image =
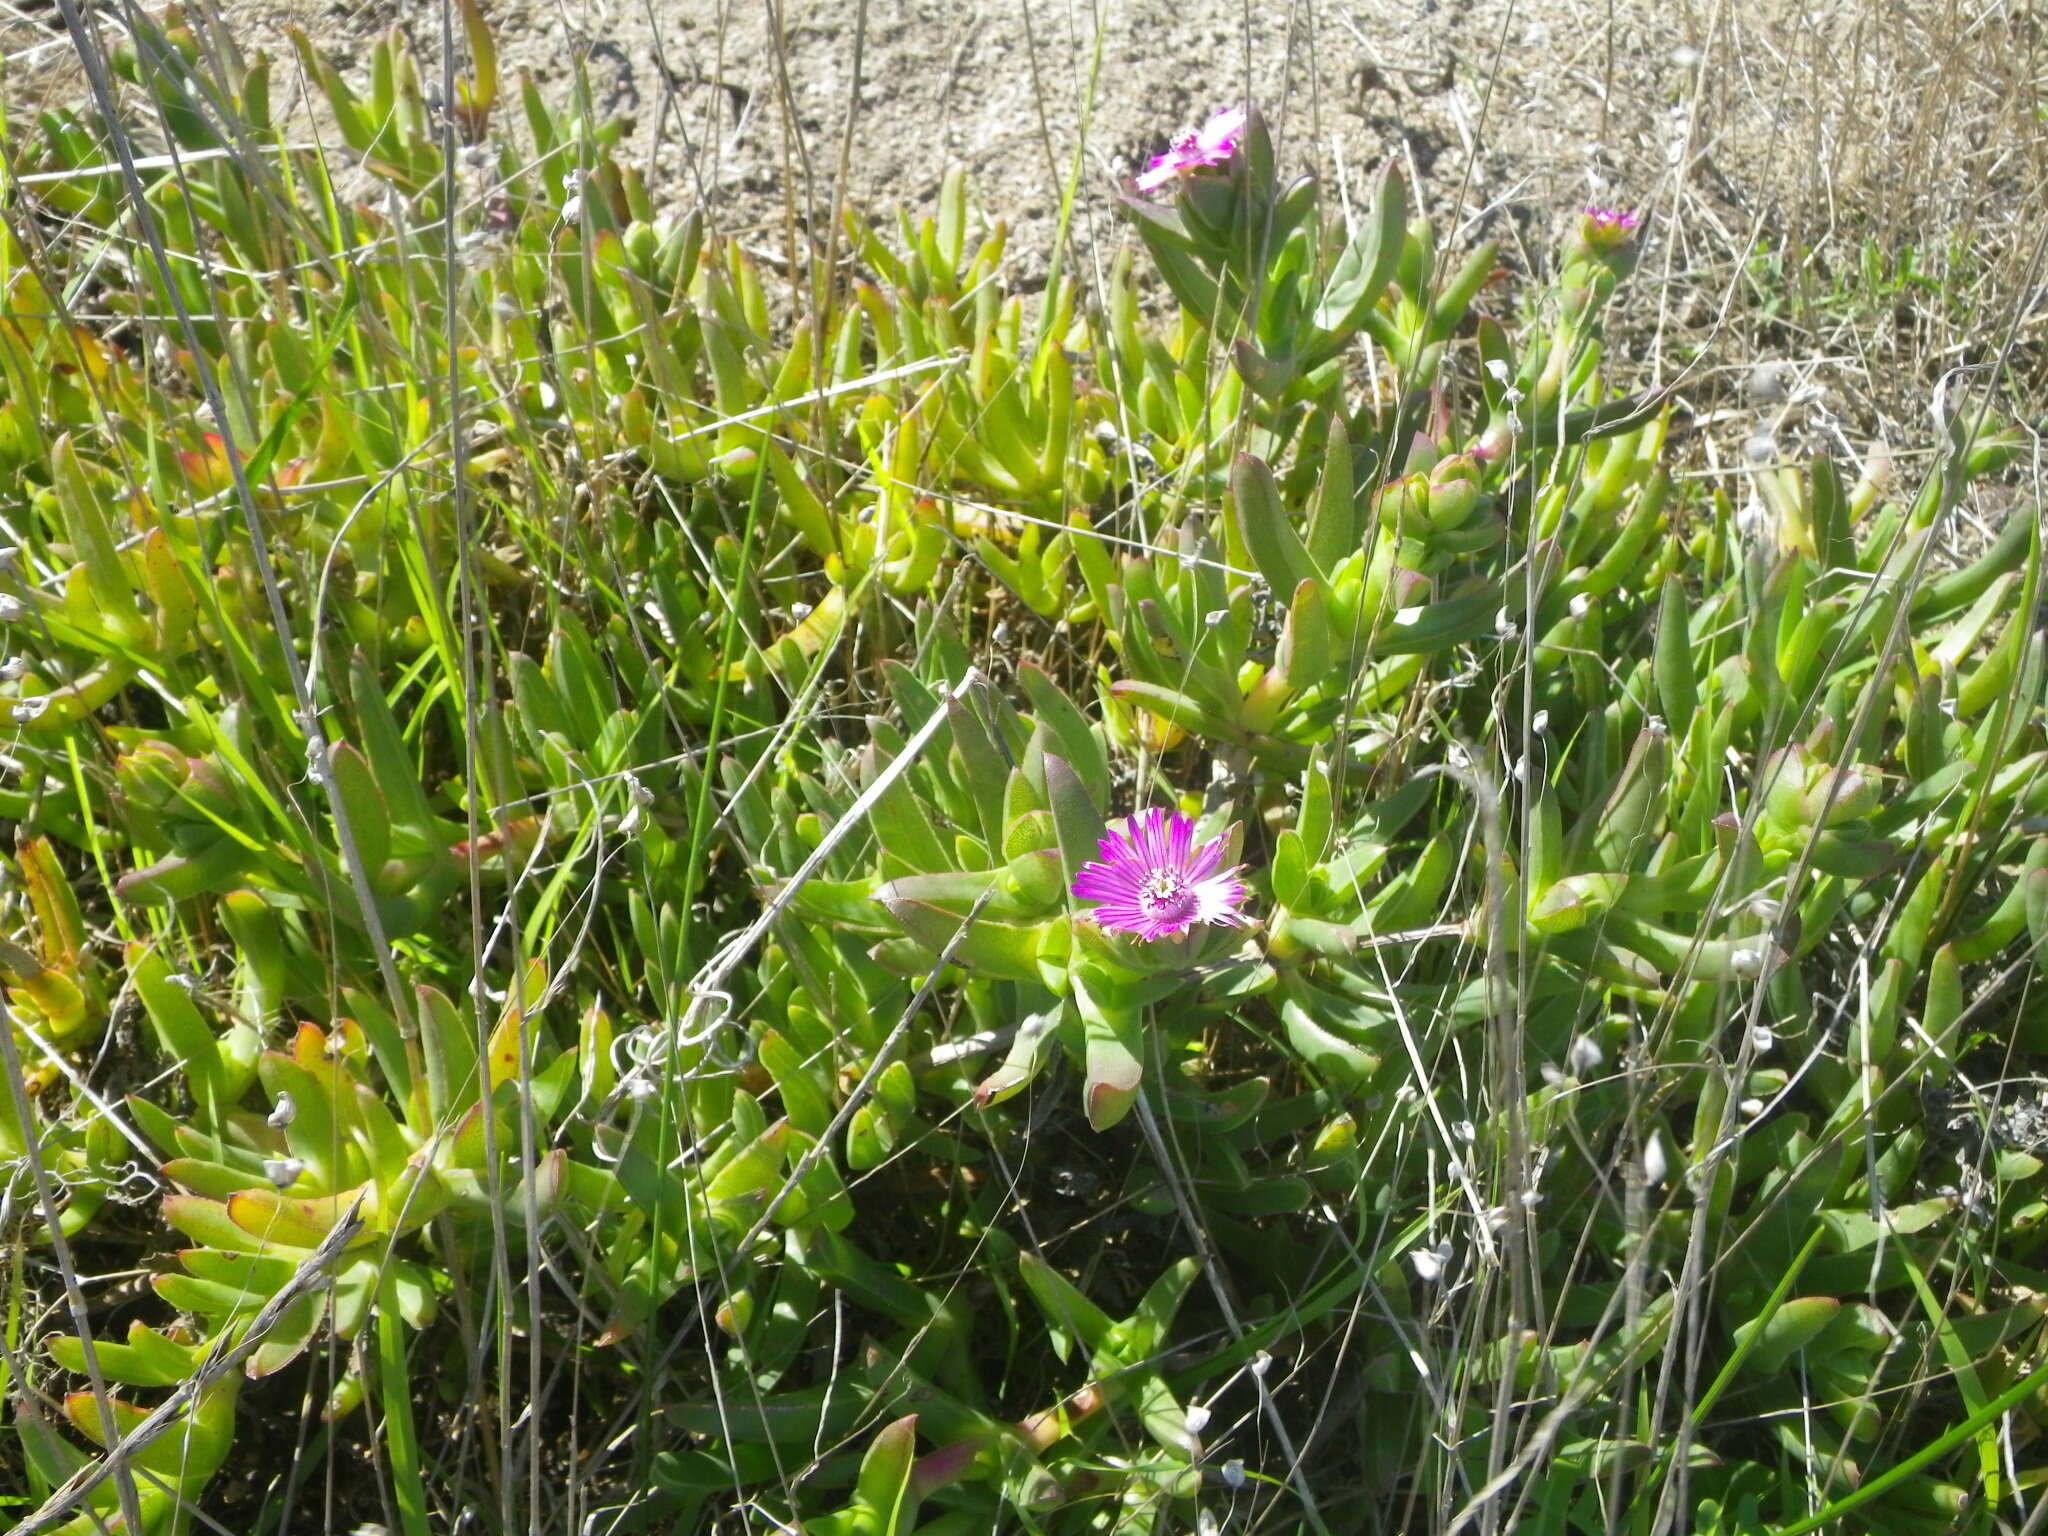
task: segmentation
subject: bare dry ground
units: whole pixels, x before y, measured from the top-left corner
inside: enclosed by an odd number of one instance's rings
[[[2038,422],[2048,393],[2048,325],[2040,260],[2048,229],[2048,16],[2035,0],[1280,0],[505,0],[486,0],[507,62],[564,96],[583,81],[599,114],[618,116],[677,208],[701,202],[726,229],[773,256],[822,227],[839,195],[872,208],[928,203],[948,165],[969,167],[988,215],[1009,221],[1021,274],[1044,270],[1072,176],[1072,250],[1080,263],[1106,262],[1123,234],[1110,210],[1116,181],[1217,105],[1250,98],[1264,106],[1293,162],[1355,192],[1385,157],[1398,156],[1450,244],[1497,238],[1510,265],[1537,267],[1573,208],[1590,201],[1644,210],[1651,234],[1624,340],[1629,384],[1676,382],[1695,414],[1708,463],[1729,461],[1762,430],[1788,449],[1823,440],[1859,458],[1881,439],[1902,452],[1928,443],[1930,403],[1944,375],[2014,353],[2007,412]],[[438,55],[442,6],[425,0],[199,0],[187,10],[221,41],[290,58],[282,30],[297,23],[344,66],[365,64],[369,39],[397,24],[430,60]],[[0,0],[0,40],[14,100],[65,95],[70,51],[49,0]],[[102,3],[100,26],[118,27],[119,5]]]

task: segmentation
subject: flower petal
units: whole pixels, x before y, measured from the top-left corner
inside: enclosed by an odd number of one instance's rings
[[[1160,823],[1166,813],[1155,806],[1129,819],[1130,837],[1136,857],[1148,872],[1162,866],[1164,862],[1164,842]]]
[[[1135,905],[1118,905],[1099,906],[1089,915],[1098,927],[1108,932],[1123,932],[1147,938],[1154,919]]]
[[[1201,882],[1193,888],[1194,920],[1204,923],[1231,926],[1244,926],[1248,920],[1237,910],[1247,895],[1247,888],[1237,876],[1237,868]]]
[[[1152,160],[1146,170],[1135,179],[1135,188],[1141,192],[1150,192],[1173,182],[1181,167],[1173,156],[1159,156]]]
[[[1089,863],[1077,871],[1072,884],[1073,894],[1080,899],[1090,901],[1136,901],[1143,885],[1143,874],[1126,863]]]
[[[1237,148],[1237,139],[1247,125],[1248,115],[1244,107],[1232,107],[1215,113],[1196,133],[1196,143],[1198,147],[1219,157],[1225,157]]]

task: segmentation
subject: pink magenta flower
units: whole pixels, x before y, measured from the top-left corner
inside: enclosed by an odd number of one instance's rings
[[[1139,191],[1149,192],[1173,182],[1182,172],[1226,163],[1236,151],[1247,120],[1247,112],[1241,106],[1218,111],[1198,130],[1182,134],[1174,140],[1166,153],[1152,159],[1134,183]]]
[[[1181,936],[1196,924],[1244,926],[1246,920],[1236,909],[1248,893],[1236,867],[1221,869],[1226,844],[1220,838],[1194,848],[1194,820],[1183,814],[1155,807],[1132,817],[1099,841],[1100,860],[1085,864],[1072,881],[1076,898],[1095,903],[1094,920],[1106,931],[1127,933],[1145,941]]]

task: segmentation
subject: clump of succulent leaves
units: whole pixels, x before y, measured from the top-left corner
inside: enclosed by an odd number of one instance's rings
[[[2012,1494],[1991,1427],[2012,1408],[2040,1427],[2039,1160],[1999,1149],[1961,1190],[1925,1109],[1988,1037],[2048,1049],[2017,988],[2048,937],[2048,777],[2038,512],[2023,505],[1966,561],[1946,558],[1958,507],[2024,440],[1960,413],[1915,493],[1814,460],[1759,465],[1732,496],[1673,476],[1668,402],[1610,389],[1601,330],[1651,229],[1599,209],[1575,216],[1547,274],[1507,282],[1490,244],[1448,260],[1389,168],[1346,222],[1314,180],[1283,181],[1256,108],[1192,138],[1121,200],[1134,238],[1097,289],[1063,276],[1027,299],[956,173],[928,219],[837,231],[850,275],[786,293],[741,244],[657,209],[608,127],[522,88],[523,131],[502,124],[491,32],[465,7],[470,67],[444,120],[397,37],[376,45],[367,96],[300,38],[349,158],[392,195],[351,203],[327,158],[282,143],[262,59],[224,90],[181,17],[139,27],[119,73],[185,152],[263,140],[290,178],[230,151],[124,184],[101,117],[53,111],[18,136],[39,243],[3,236],[0,425],[11,858],[0,961],[18,1080],[0,1102],[0,1153],[44,1170],[28,1250],[91,1238],[150,1181],[149,1315],[8,1352],[9,1428],[39,1500],[181,1390],[177,1422],[73,1516],[183,1531],[236,1451],[247,1384],[296,1372],[330,1420],[375,1414],[390,1505],[409,1536],[451,1516],[420,1402],[455,1318],[492,1317],[663,1427],[599,1455],[619,1516],[695,1530],[742,1502],[784,1526],[853,1534],[1182,1529],[1254,1492],[1306,1529],[1419,1528],[1517,1465],[1546,1530],[1603,1530],[1609,1509],[1683,1501],[1692,1530],[1755,1531],[1848,1501],[1864,1529],[1918,1531],[1946,1504]],[[1123,817],[1161,807],[1245,873],[1244,919],[1149,941],[1105,923],[1073,883]],[[1323,1435],[1267,1374],[1337,1354],[1358,1364]],[[78,317],[86,252],[63,220],[122,228],[125,264]],[[1677,1358],[1702,1368],[1682,1422],[1637,1411]],[[167,343],[120,346],[106,316]],[[257,277],[292,262],[292,302]],[[1962,1406],[1918,1389],[1949,1370]]]

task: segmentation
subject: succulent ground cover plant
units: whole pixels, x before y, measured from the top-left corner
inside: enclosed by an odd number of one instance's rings
[[[1101,279],[1019,294],[960,174],[892,233],[849,214],[812,282],[653,205],[609,126],[525,88],[507,125],[488,26],[468,7],[469,70],[439,107],[399,38],[375,51],[366,89],[300,43],[370,199],[276,131],[264,62],[225,82],[176,13],[138,29],[121,96],[7,128],[17,192],[0,255],[0,508],[9,739],[0,811],[18,829],[5,892],[6,1441],[0,1490],[34,1530],[380,1525],[885,1532],[1263,1530],[1986,1531],[2032,1507],[2044,1415],[2041,1161],[1999,1087],[2048,1048],[2048,680],[2038,507],[2022,500],[1968,560],[1949,556],[1959,509],[2028,448],[1977,404],[1951,411],[1918,486],[1848,475],[1826,456],[1698,481],[1674,473],[1671,400],[1609,387],[1602,328],[1654,231],[1625,211],[1577,213],[1548,267],[1515,276],[1486,244],[1450,261],[1390,167],[1348,220],[1312,181],[1283,179],[1262,113],[1232,106],[1135,174],[1120,203],[1135,242]],[[146,120],[177,150],[142,164],[123,149]]]

